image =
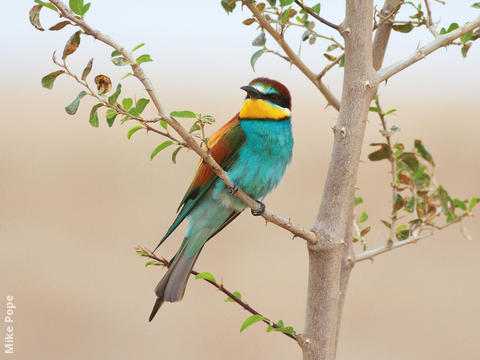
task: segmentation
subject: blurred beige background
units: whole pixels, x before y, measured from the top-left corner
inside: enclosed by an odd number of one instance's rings
[[[88,123],[90,99],[83,102],[76,116],[68,116],[63,109],[81,90],[67,78],[59,78],[52,92],[40,87],[40,77],[54,69],[50,61],[51,50],[60,49],[72,30],[61,33],[39,33],[28,24],[29,1],[20,1],[1,14],[2,46],[8,53],[2,57],[0,157],[0,313],[3,320],[6,295],[14,295],[15,359],[135,359],[144,358],[195,359],[298,359],[301,355],[297,346],[279,333],[265,334],[265,326],[257,324],[240,335],[239,328],[248,314],[236,305],[223,302],[224,296],[200,281],[191,280],[183,302],[165,305],[152,323],[146,321],[154,300],[153,288],[164,270],[144,266],[145,261],[133,252],[136,244],[153,248],[174,217],[175,210],[190,181],[197,158],[193,153],[181,152],[176,166],[171,164],[169,149],[150,162],[149,153],[162,140],[154,135],[136,134],[132,140],[125,139],[129,125],[92,129]],[[294,160],[279,188],[265,201],[271,209],[308,227],[315,219],[329,158],[335,114],[302,75],[273,57],[260,58],[255,75],[247,63],[254,50],[250,45],[256,29],[241,26],[245,12],[226,16],[218,3],[187,2],[187,9],[182,4],[116,1],[94,2],[87,19],[130,47],[144,40],[154,61],[146,66],[168,110],[188,109],[214,115],[220,125],[240,109],[243,95],[239,88],[258,74],[280,79],[290,88],[294,101]],[[479,281],[480,224],[477,217],[464,222],[475,240],[466,241],[457,226],[438,233],[432,238],[357,265],[351,278],[337,359],[477,359],[480,348],[478,341],[480,296]],[[438,181],[458,198],[480,196],[478,65],[480,58],[480,44],[474,44],[467,59],[462,59],[458,49],[443,50],[395,77],[381,91],[384,107],[400,109],[390,120],[402,129],[397,139],[409,144],[421,137],[436,159]],[[208,244],[195,267],[224,279],[225,287],[240,291],[251,305],[275,320],[281,319],[301,332],[304,323],[307,259],[304,243],[278,228],[246,213]],[[381,244],[386,234],[378,219],[385,217],[390,205],[388,164],[363,162],[360,169],[358,186],[365,202],[360,209],[370,213],[370,247]],[[109,65],[109,50],[85,37],[79,50],[71,59],[72,67],[80,71],[91,56],[96,56],[93,74],[106,73],[119,80],[125,70]],[[406,55],[430,37],[420,30],[416,39],[395,35],[386,63]],[[460,1],[448,11],[434,4],[443,22],[476,16],[468,1]],[[366,160],[369,143],[380,140],[377,117],[371,115],[362,159]],[[321,46],[303,49],[307,60],[317,71],[324,65]],[[170,257],[179,245],[184,225],[158,253]],[[342,8],[324,1],[322,13],[339,22]],[[128,96],[143,95],[133,78],[123,81]],[[327,82],[337,94],[341,85],[340,74],[334,72]],[[47,27],[56,18],[46,12],[41,18]],[[1,337],[5,336],[5,323],[0,324]]]

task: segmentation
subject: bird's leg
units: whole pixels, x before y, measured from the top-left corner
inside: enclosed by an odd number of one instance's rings
[[[255,201],[260,205],[260,209],[258,210],[256,210],[252,209],[251,212],[253,216],[260,216],[264,213],[265,209],[266,208],[264,203],[258,200]]]
[[[228,186],[229,191],[231,195],[234,195],[239,189],[238,185],[237,184],[233,184],[233,186]]]

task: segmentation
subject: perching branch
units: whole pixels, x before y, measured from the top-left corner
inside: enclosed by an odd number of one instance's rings
[[[259,315],[263,317],[263,322],[276,329],[280,329],[283,327],[261,314],[247,303],[243,301],[235,295],[230,291],[224,287],[223,282],[219,284],[215,281],[203,278],[203,280],[216,288],[229,297],[247,311],[253,315]],[[157,257],[154,253],[147,249],[142,247],[138,247],[137,252],[139,250],[145,252],[141,255],[156,261],[166,267],[170,266],[169,265],[169,261],[162,257],[162,258]],[[280,331],[281,332],[288,337],[296,341],[297,341],[296,335]],[[201,274],[193,269],[189,272],[195,276]]]
[[[261,13],[253,2],[249,2],[242,0],[242,2],[252,13],[262,28],[266,30],[274,39],[284,51],[292,63],[316,86],[326,99],[329,105],[331,105],[338,110],[340,109],[340,102],[331,92],[318,77],[300,58],[291,48],[280,33],[275,30]]]
[[[56,6],[60,12],[61,16],[70,20],[87,34],[117,50],[129,63],[136,78],[140,80],[156,108],[159,116],[156,120],[163,120],[175,130],[185,142],[187,146],[199,155],[206,164],[210,166],[213,172],[230,188],[236,187],[231,181],[228,175],[207,151],[202,148],[181,124],[173,118],[166,115],[160,103],[159,98],[150,80],[144,72],[140,65],[136,64],[135,60],[129,52],[123,47],[106,35],[88,25],[83,19],[75,14],[60,0],[50,0],[50,2]],[[261,216],[267,221],[277,225],[291,232],[296,237],[302,238],[312,244],[317,243],[318,239],[314,232],[306,230],[300,226],[292,223],[291,220],[278,216],[268,209],[265,209]],[[249,207],[253,210],[260,211],[261,205],[240,189],[233,194],[245,203]],[[312,72],[312,77],[316,76]],[[247,6],[252,4],[248,3]],[[257,12],[259,11],[254,7]]]
[[[469,32],[474,30],[480,26],[480,16],[472,21],[447,34],[440,35],[430,43],[418,49],[412,54],[406,58],[380,70],[377,72],[376,81],[378,84],[422,59],[426,57],[426,56],[444,46],[448,46],[454,41]]]
[[[303,4],[301,1],[297,0],[295,0],[295,3],[299,6],[310,15],[324,24],[336,30],[338,30],[338,25],[336,25],[330,22],[317,14],[308,7],[303,5]]]

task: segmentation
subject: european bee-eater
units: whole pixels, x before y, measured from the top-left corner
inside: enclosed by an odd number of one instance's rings
[[[292,157],[293,140],[291,128],[291,98],[288,89],[279,82],[266,78],[256,78],[246,86],[241,87],[247,94],[240,112],[218,130],[209,139],[208,144],[212,156],[228,174],[235,187],[231,189],[215,175],[209,166],[200,161],[192,183],[180,204],[178,215],[157,247],[161,245],[188,215],[189,223],[182,243],[167,272],[155,288],[157,299],[149,319],[151,321],[164,301],[173,302],[180,301],[183,297],[190,272],[205,243],[237,217],[247,206],[233,195],[236,189],[240,188],[264,207],[260,201],[278,185]],[[261,215],[261,212],[251,212],[255,215]]]

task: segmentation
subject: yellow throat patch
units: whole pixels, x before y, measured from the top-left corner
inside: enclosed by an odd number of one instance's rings
[[[267,119],[278,120],[286,118],[291,116],[289,109],[283,109],[275,106],[265,100],[259,99],[246,99],[243,104],[242,108],[239,114],[239,118],[250,119]]]

